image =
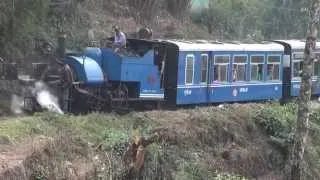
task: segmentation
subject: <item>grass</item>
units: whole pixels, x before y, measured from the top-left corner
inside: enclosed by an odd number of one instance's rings
[[[31,137],[39,135],[52,136],[59,129],[64,128],[72,130],[76,134],[77,134],[86,140],[94,144],[99,144],[101,143],[111,147],[118,143],[122,143],[128,141],[128,139],[134,135],[147,135],[152,128],[140,123],[138,119],[131,115],[124,116],[120,117],[113,114],[104,115],[106,114],[91,114],[83,116],[74,116],[70,115],[60,116],[48,112],[46,113],[38,113],[33,116],[21,117],[0,121],[0,136],[7,137],[16,144],[27,137]]]
[[[0,136],[4,137],[8,137],[12,142],[17,143],[24,139],[24,138],[29,137],[36,135],[44,135],[42,134],[48,135],[53,130],[48,126],[48,122],[44,121],[40,118],[36,117],[20,117],[22,118],[17,118],[8,120],[0,121]]]

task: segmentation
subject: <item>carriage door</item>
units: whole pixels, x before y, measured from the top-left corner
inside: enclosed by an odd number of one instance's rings
[[[203,96],[203,98],[201,98],[203,103],[207,103],[209,100],[209,74],[208,76],[209,72],[209,53],[205,52],[201,54],[201,64],[200,79],[201,89],[202,89],[201,93]]]
[[[282,90],[282,95],[281,104],[286,103],[289,99],[291,95],[291,82],[292,78],[291,61],[291,56],[288,52],[285,52],[284,56],[283,54],[283,68],[282,81],[283,85]],[[294,62],[293,65],[295,66]]]
[[[168,105],[176,105],[177,97],[177,89],[178,69],[179,55],[179,51],[178,47],[167,45],[166,50],[166,54],[167,54],[165,63],[164,72],[164,85],[163,85],[165,90],[164,93],[166,103],[168,103]]]

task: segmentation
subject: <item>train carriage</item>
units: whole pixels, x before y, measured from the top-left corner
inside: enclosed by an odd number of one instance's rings
[[[174,41],[169,41],[170,43],[175,44],[179,53],[178,59],[177,78],[176,96],[171,98],[175,99],[177,104],[190,104],[213,103],[225,102],[250,101],[272,99],[280,99],[282,96],[282,75],[284,48],[282,45],[276,43],[254,44],[237,44],[200,42]]]
[[[303,69],[304,51],[305,45],[305,41],[295,40],[277,40],[273,42],[275,42],[281,44],[285,47],[285,55],[290,56],[290,66],[289,66],[285,69],[284,78],[283,76],[284,91],[283,98],[286,99],[299,96],[300,92],[301,77],[301,73]],[[313,62],[312,81],[312,95],[315,96],[319,96],[320,94],[320,86],[319,82],[320,72],[320,61],[317,60]],[[316,48],[315,52],[316,58],[320,60],[320,45],[318,41]]]

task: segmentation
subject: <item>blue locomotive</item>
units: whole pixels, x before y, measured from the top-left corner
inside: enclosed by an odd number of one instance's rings
[[[66,111],[73,109],[87,110],[92,109],[110,109],[114,107],[126,107],[129,103],[142,102],[142,104],[162,102],[169,105],[177,105],[204,104],[247,101],[274,100],[286,100],[299,95],[300,83],[300,73],[303,67],[303,54],[305,42],[297,40],[278,40],[252,44],[230,43],[224,43],[212,41],[160,40],[127,39],[127,48],[116,53],[111,47],[87,47],[81,54],[67,54],[63,61],[65,72],[64,77],[66,85],[61,96]],[[314,61],[312,95],[316,96],[320,94],[318,79],[320,75],[320,61]],[[320,55],[319,45],[316,54]]]

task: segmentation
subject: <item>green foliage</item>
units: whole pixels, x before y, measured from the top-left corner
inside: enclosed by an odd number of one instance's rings
[[[0,48],[3,50],[11,45],[16,47],[21,50],[25,53],[30,50],[30,44],[33,40],[33,36],[34,36],[39,32],[43,31],[43,26],[47,25],[50,0],[32,0],[34,1],[27,0],[21,1],[17,1],[13,4],[9,3],[9,0],[3,0],[10,6],[6,7],[7,9],[7,14],[2,14],[5,20],[1,22],[4,25],[0,26],[0,31],[4,35],[0,40]],[[0,53],[5,53],[3,52],[0,51]]]
[[[75,12],[76,6],[79,2],[76,0],[71,0],[69,4],[52,6],[55,0],[26,0],[20,1],[4,0],[0,4],[0,8],[7,10],[0,12],[0,56],[8,57],[9,61],[13,59],[11,55],[13,50],[15,55],[14,60],[16,61],[17,55],[22,54],[19,58],[33,50],[35,37],[51,41],[56,41],[57,32],[63,28],[68,33],[74,34],[73,29],[69,27],[70,22],[74,26],[78,26],[79,22],[75,19],[80,19],[86,17],[76,18]]]
[[[193,13],[192,18],[195,23],[204,24],[207,26],[209,32],[214,34],[220,39],[243,40],[245,39],[250,40],[255,39],[253,40],[274,39],[281,38],[285,39],[290,38],[303,38],[305,35],[305,29],[306,25],[305,22],[307,15],[302,9],[305,5],[303,1],[293,0],[284,1],[282,0],[249,0],[251,1],[243,0],[211,0],[209,6],[209,7]]]
[[[278,105],[280,104],[271,104],[266,106],[264,106],[266,107],[256,114],[254,118],[257,124],[258,124],[270,135],[276,138],[279,138],[288,141],[292,141],[293,135],[293,130],[296,119],[297,114],[296,113],[296,107],[294,104],[290,104],[283,106]]]

